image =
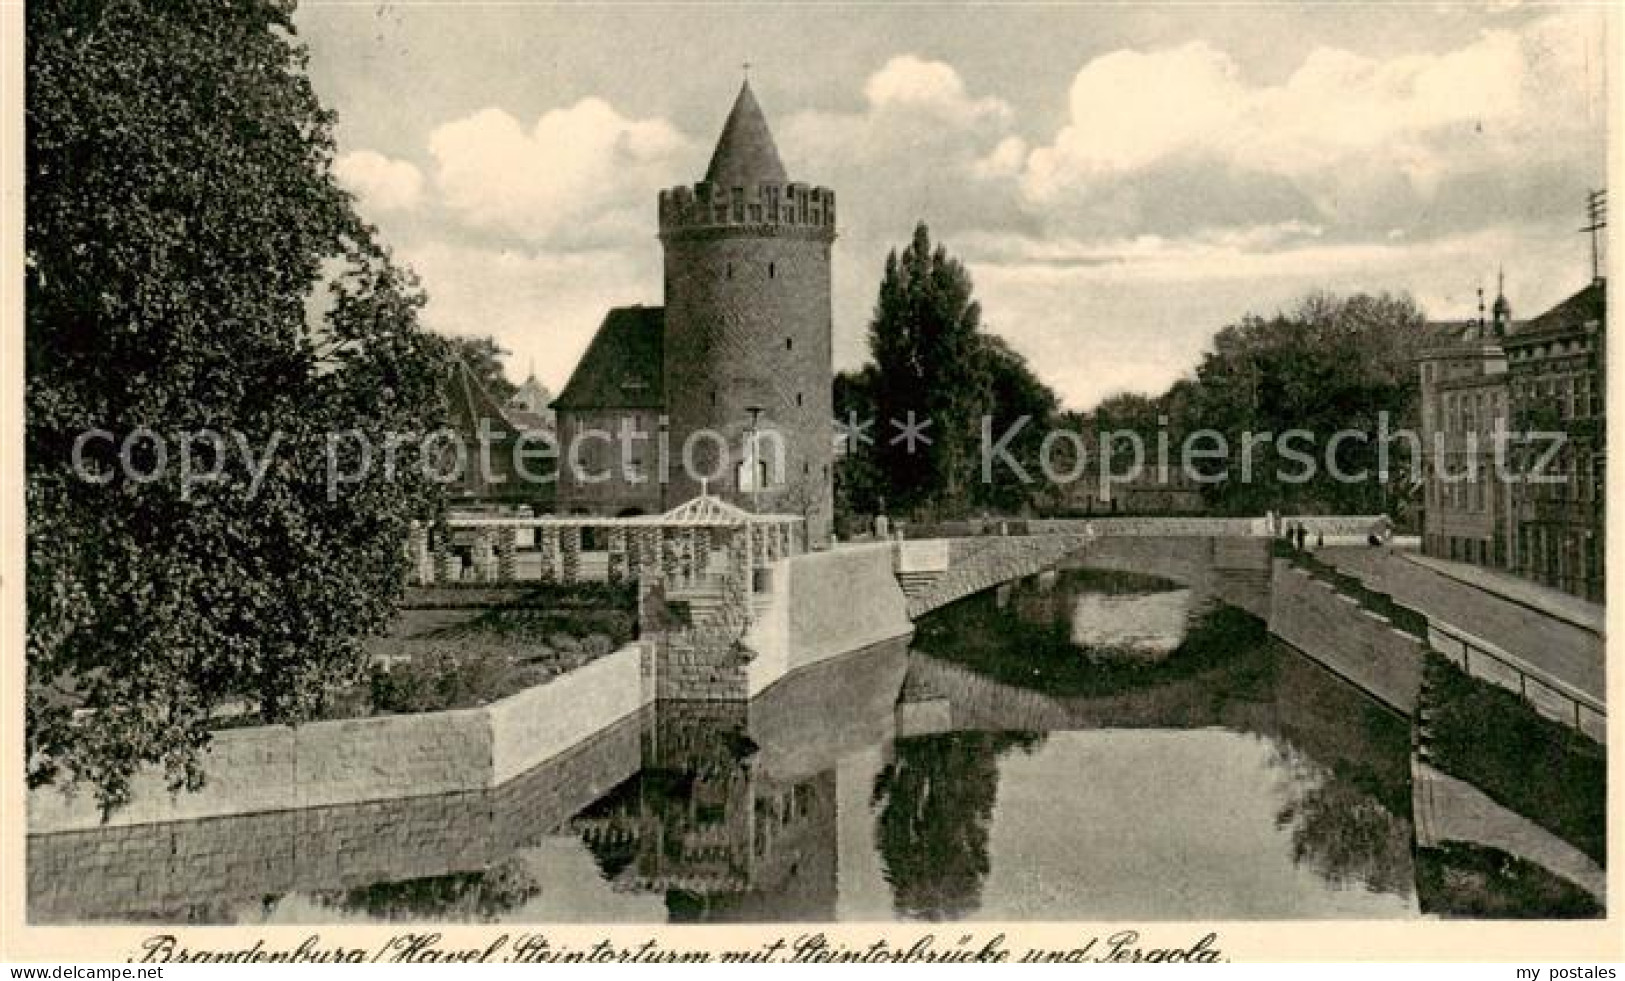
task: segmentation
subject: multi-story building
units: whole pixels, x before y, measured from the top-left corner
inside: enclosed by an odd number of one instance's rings
[[[1508,414],[1507,363],[1503,343],[1513,328],[1510,306],[1503,295],[1497,295],[1491,316],[1485,317],[1481,300],[1478,318],[1459,325],[1435,325],[1437,340],[1420,354],[1420,431],[1423,453],[1422,546],[1427,555],[1509,569],[1514,533],[1509,483],[1501,479],[1507,467],[1497,465],[1496,442],[1505,431]]]
[[[1513,430],[1529,436],[1515,444],[1521,479],[1515,487],[1513,515],[1518,533],[1514,570],[1534,580],[1598,602],[1604,598],[1605,571],[1604,548],[1606,433],[1605,425],[1606,335],[1606,287],[1599,277],[1583,289],[1526,324],[1504,342],[1510,385]]]
[[[1421,433],[1424,448],[1423,549],[1426,554],[1510,571],[1579,596],[1601,601],[1604,595],[1606,283],[1600,277],[1576,294],[1529,321],[1515,323],[1504,295],[1496,298],[1493,314],[1441,332],[1442,340],[1420,355]]]

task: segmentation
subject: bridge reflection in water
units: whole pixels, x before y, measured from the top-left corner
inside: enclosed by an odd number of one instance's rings
[[[1257,621],[1211,602],[1190,609],[1187,641],[1167,659],[1114,662],[1071,647],[1080,669],[1039,670],[1096,627],[1078,624],[1079,609],[1101,612],[1099,579],[1064,571],[965,599],[923,620],[916,642],[882,645],[794,675],[750,703],[665,702],[494,792],[65,835],[34,842],[57,871],[32,885],[34,920],[125,919],[207,922],[312,922],[429,919],[576,921],[1396,917],[1416,915],[1411,852],[1408,726],[1291,649],[1270,641]],[[116,847],[130,856],[122,874],[73,877],[71,856]],[[235,865],[214,860],[233,847],[248,856]],[[1152,602],[1145,609],[1185,611],[1184,605]]]

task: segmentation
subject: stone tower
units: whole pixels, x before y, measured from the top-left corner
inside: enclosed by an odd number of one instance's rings
[[[664,252],[665,337],[664,371],[671,465],[667,507],[698,494],[698,478],[707,478],[709,490],[745,509],[806,515],[812,544],[827,542],[832,511],[832,342],[830,257],[836,222],[834,194],[831,190],[789,180],[762,112],[747,82],[738,94],[702,181],[660,193],[659,226]],[[685,447],[692,467],[684,466]]]

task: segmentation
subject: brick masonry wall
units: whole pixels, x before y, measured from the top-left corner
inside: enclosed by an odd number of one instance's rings
[[[1393,627],[1389,622],[1284,560],[1274,561],[1269,622],[1270,632],[1399,712],[1413,715],[1420,686],[1424,645],[1418,639]]]
[[[751,421],[750,407],[762,410],[762,427],[772,426],[786,437],[785,487],[761,494],[761,509],[807,514],[812,542],[826,541],[832,513],[832,327],[830,297],[830,245],[826,238],[736,230],[725,234],[671,239],[665,243],[665,388],[674,456],[678,454],[691,433],[705,428],[725,435],[736,453]],[[708,489],[754,511],[752,494],[737,491],[735,473],[728,472],[710,481]],[[673,465],[673,481],[666,491],[668,507],[688,499],[700,490],[681,466]],[[696,474],[712,472],[710,441],[696,441]]]

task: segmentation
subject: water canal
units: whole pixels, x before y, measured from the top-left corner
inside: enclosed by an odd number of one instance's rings
[[[247,924],[435,920],[542,922],[569,921],[1404,918],[1418,915],[1411,845],[1409,724],[1266,633],[1258,620],[1150,578],[1063,570],[964,599],[921,620],[914,639],[857,653],[792,676],[750,704],[664,702],[496,791],[52,836],[33,847],[128,852],[126,867],[60,879],[55,891],[30,895],[35,921],[119,920]]]

